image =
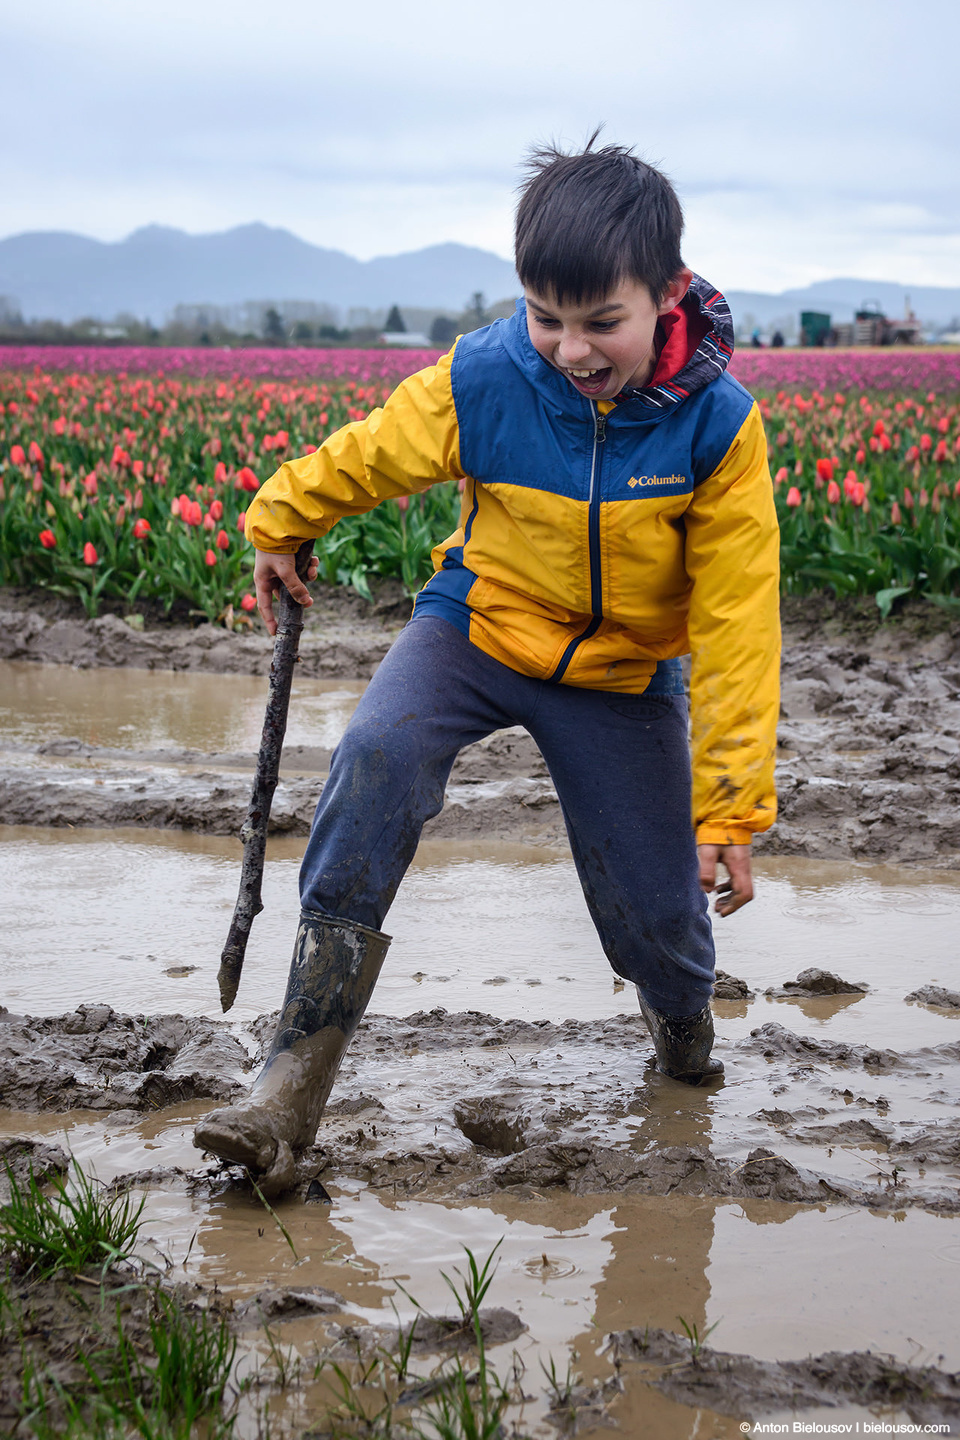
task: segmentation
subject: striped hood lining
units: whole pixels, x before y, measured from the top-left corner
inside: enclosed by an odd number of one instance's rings
[[[729,306],[724,296],[700,276],[695,275],[681,305],[690,328],[702,329],[705,322],[707,330],[676,373],[649,386],[625,388],[614,400],[639,402],[650,409],[663,410],[681,402],[724,374],[734,349],[734,326]]]

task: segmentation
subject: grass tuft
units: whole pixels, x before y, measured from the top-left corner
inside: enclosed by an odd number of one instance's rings
[[[74,1161],[74,1186],[71,1193],[64,1178],[52,1181],[53,1195],[42,1192],[31,1170],[24,1184],[19,1182],[8,1164],[4,1164],[10,1187],[10,1200],[0,1208],[0,1251],[11,1258],[18,1270],[42,1280],[61,1270],[79,1272],[93,1266],[103,1269],[131,1257],[139,1227],[145,1198],[136,1203],[129,1193],[109,1197],[96,1180],[88,1177]]]

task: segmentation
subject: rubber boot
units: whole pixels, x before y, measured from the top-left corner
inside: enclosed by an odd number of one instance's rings
[[[294,1152],[311,1145],[343,1056],[367,1007],[390,943],[390,937],[360,924],[302,911],[283,1007],[267,1059],[246,1100],[212,1112],[195,1128],[194,1145],[253,1172],[262,1193],[276,1195],[293,1185],[296,1174]]]
[[[658,1069],[666,1076],[694,1086],[723,1074],[723,1063],[710,1056],[715,1037],[712,1013],[708,1004],[696,1015],[685,1017],[671,1017],[656,1010],[647,1003],[638,989],[639,1007],[654,1043]]]

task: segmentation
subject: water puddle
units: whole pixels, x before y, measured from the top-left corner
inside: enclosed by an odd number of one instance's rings
[[[138,751],[197,749],[206,753],[255,753],[259,745],[266,694],[265,677],[125,669],[75,669],[65,666],[45,666],[30,662],[0,661],[0,745],[34,747],[73,737],[92,747]],[[329,749],[335,747],[367,682],[361,681],[298,679],[293,685],[286,743],[292,747],[301,745]]]
[[[109,1002],[116,1010],[218,1015],[216,969],[236,895],[240,848],[236,841],[175,831],[70,831],[0,825],[0,887],[8,898],[0,944],[0,997],[9,1009],[50,1015],[83,1001]],[[756,997],[749,1002],[717,1002],[718,1030],[732,1042],[767,1020],[807,1033],[900,1050],[960,1039],[960,1016],[903,999],[924,983],[960,990],[960,954],[953,940],[960,921],[960,877],[947,873],[776,858],[758,860],[757,900],[745,911],[715,924],[719,968],[744,979]],[[375,998],[377,1012],[400,1016],[422,1008],[477,1009],[506,1018],[589,1019],[636,1010],[635,996],[615,980],[599,947],[568,853],[519,843],[432,840],[423,843],[387,921],[394,939]],[[302,840],[271,840],[264,876],[264,911],[255,921],[235,1016],[248,1019],[276,1007],[283,991],[297,916],[297,878]],[[763,995],[813,965],[869,986],[867,994],[795,999]],[[69,991],[49,983],[54,933],[57,971],[69,979]]]
[[[508,1195],[458,1204],[396,1199],[357,1182],[328,1182],[330,1206],[278,1201],[275,1207],[297,1254],[256,1201],[233,1191],[214,1199],[192,1197],[176,1184],[148,1189],[144,1229],[149,1252],[171,1264],[171,1277],[191,1279],[239,1300],[269,1287],[319,1285],[342,1296],[350,1323],[390,1324],[395,1306],[405,1324],[414,1318],[411,1295],[430,1313],[448,1313],[451,1299],[441,1274],[465,1265],[464,1245],[482,1259],[499,1243],[499,1267],[489,1303],[507,1307],[528,1327],[520,1337],[491,1351],[502,1374],[518,1354],[535,1392],[551,1356],[562,1374],[573,1352],[575,1366],[587,1379],[611,1373],[602,1349],[608,1332],[649,1326],[681,1331],[683,1321],[703,1335],[712,1327],[711,1346],[764,1359],[795,1359],[829,1350],[874,1350],[906,1363],[960,1367],[960,1303],[957,1291],[957,1222],[922,1213],[876,1214],[756,1201],[736,1202],[688,1197],[579,1196],[563,1192],[523,1199]],[[191,1125],[203,1108],[195,1105],[161,1116],[111,1125],[88,1115],[28,1118],[32,1131],[59,1142],[105,1181],[138,1165],[194,1165]],[[714,1430],[690,1431],[691,1412],[643,1388],[644,1427],[626,1432],[678,1440],[694,1434],[739,1434],[709,1411]],[[328,1339],[318,1319],[284,1323],[279,1339],[305,1357],[315,1353]],[[611,1413],[625,1421],[640,1400],[630,1385]],[[22,1133],[26,1117],[0,1113],[0,1133]],[[869,1411],[830,1410],[831,1421]]]

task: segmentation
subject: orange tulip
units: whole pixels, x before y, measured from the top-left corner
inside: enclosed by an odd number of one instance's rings
[[[83,560],[86,565],[93,566],[97,564],[99,560],[98,552],[91,542],[86,542],[83,549]]]

